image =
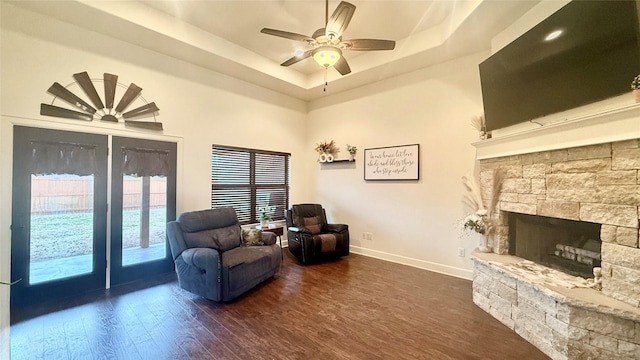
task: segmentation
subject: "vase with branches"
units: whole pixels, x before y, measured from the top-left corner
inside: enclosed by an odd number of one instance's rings
[[[331,140],[330,142],[324,141],[320,143],[316,144],[316,146],[315,151],[319,153],[319,154],[324,153],[330,154],[334,154],[340,149],[336,146],[335,141]]]
[[[481,234],[483,239],[481,245],[477,248],[481,252],[492,252],[493,250],[490,245],[489,238],[495,227],[493,216],[495,211],[505,175],[503,170],[494,170],[490,197],[488,203],[482,198],[478,179],[474,176],[473,181],[466,177],[462,176],[462,181],[466,191],[462,202],[474,212],[466,216],[463,222],[463,231],[470,231]]]
[[[330,142],[324,141],[320,143],[316,144],[315,150],[319,155],[319,162],[332,162],[336,153],[340,150],[332,139]]]
[[[491,138],[491,133],[486,130],[486,124],[484,116],[484,114],[479,114],[481,115],[473,116],[471,119],[471,126],[477,130],[479,134],[479,139],[484,140],[490,138]]]

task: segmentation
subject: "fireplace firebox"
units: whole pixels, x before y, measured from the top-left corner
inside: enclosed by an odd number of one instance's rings
[[[509,213],[509,253],[511,254],[569,274],[586,278],[593,278],[593,268],[601,266],[601,255],[600,224],[515,213]]]

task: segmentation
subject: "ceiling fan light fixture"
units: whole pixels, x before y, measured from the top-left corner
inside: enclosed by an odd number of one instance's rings
[[[322,46],[315,50],[313,54],[313,58],[318,64],[326,68],[334,65],[340,58],[342,54],[340,49],[332,46]]]

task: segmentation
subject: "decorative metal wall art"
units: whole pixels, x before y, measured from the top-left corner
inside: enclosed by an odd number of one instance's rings
[[[41,104],[40,114],[43,115],[70,119],[90,121],[97,120],[117,123],[122,120],[126,126],[152,130],[163,130],[162,122],[156,122],[155,116],[159,110],[154,102],[148,103],[141,95],[142,88],[132,83],[127,87],[117,82],[119,76],[108,73],[104,73],[102,82],[104,83],[104,103],[87,72],[82,72],[73,75],[75,82],[66,87],[56,82],[48,89],[48,93],[55,95],[51,104]],[[92,105],[68,89],[74,84],[78,84]],[[118,86],[126,90],[114,109],[114,103]],[[72,106],[72,109],[53,105],[57,98]],[[142,101],[144,104],[128,111],[124,111],[136,101]],[[138,121],[133,119],[143,118],[153,116],[153,121]]]

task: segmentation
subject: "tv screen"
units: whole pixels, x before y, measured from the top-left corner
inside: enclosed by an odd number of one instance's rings
[[[609,98],[631,91],[630,84],[634,77],[640,73],[640,57],[638,11],[635,1],[581,1],[575,0],[566,5],[552,15],[483,62],[479,66],[487,131],[494,130]],[[548,39],[555,33],[555,39]]]

